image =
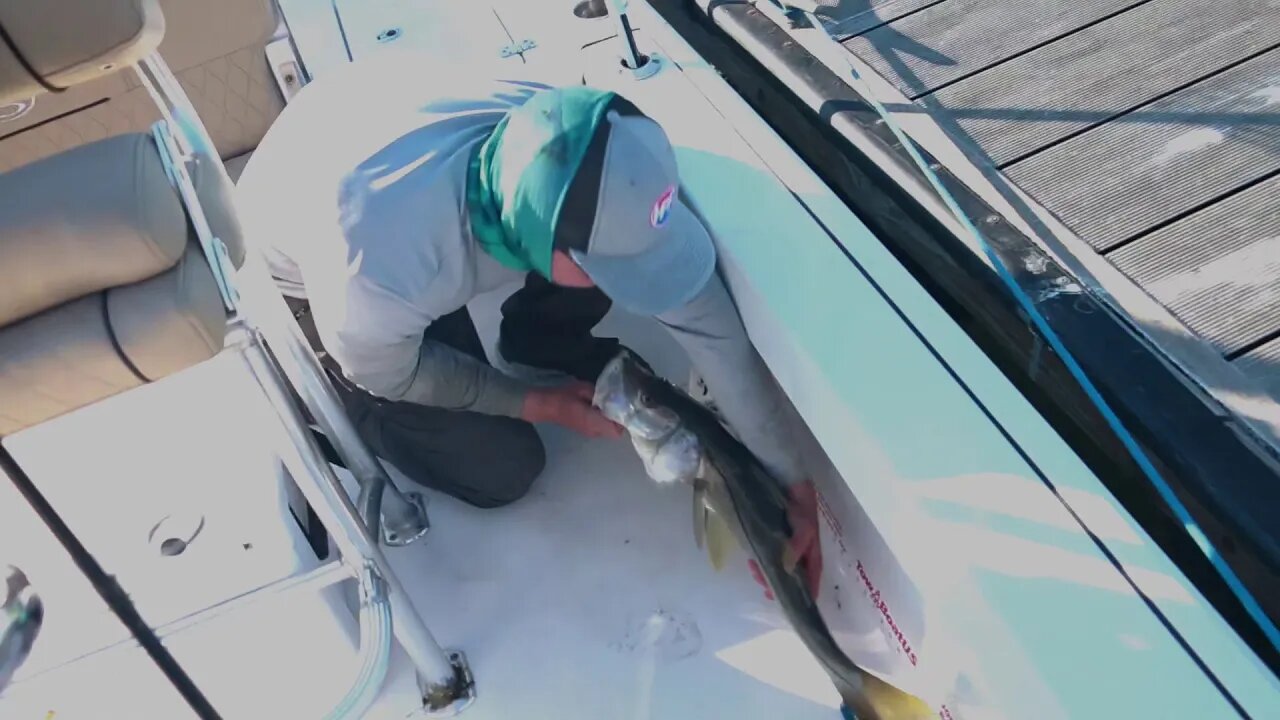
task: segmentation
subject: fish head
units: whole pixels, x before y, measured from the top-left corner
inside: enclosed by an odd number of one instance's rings
[[[681,425],[679,416],[670,409],[653,403],[645,388],[657,379],[639,364],[630,353],[623,352],[609,362],[596,381],[593,403],[607,418],[625,428],[634,437],[655,441],[667,437]]]
[[[650,440],[632,434],[632,442],[643,462],[647,476],[660,483],[675,483],[679,482],[692,483],[702,475],[704,458],[701,445],[693,433],[681,426],[659,440]]]
[[[678,413],[655,400],[648,389],[663,381],[642,365],[629,353],[624,351],[608,364],[597,380],[593,403],[608,418],[626,429],[648,475],[660,483],[692,482],[701,475],[704,465],[703,447],[697,435],[686,427]]]

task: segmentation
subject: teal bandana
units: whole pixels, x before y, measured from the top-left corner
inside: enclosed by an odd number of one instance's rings
[[[507,267],[522,271],[534,270],[550,280],[556,228],[564,198],[599,125],[603,121],[616,94],[584,87],[572,87],[541,91],[501,120],[489,137],[472,151],[467,179],[466,200],[472,236],[487,253]]]

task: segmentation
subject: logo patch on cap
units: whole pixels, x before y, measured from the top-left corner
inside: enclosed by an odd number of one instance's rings
[[[671,206],[675,198],[676,190],[676,186],[671,186],[661,194],[654,204],[651,210],[650,221],[652,227],[657,228],[665,224],[669,215]]]

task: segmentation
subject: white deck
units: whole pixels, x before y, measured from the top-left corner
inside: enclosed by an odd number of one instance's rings
[[[481,696],[468,718],[601,718],[637,719],[677,717],[837,718],[838,700],[828,680],[748,574],[742,551],[718,575],[693,542],[690,490],[683,487],[659,487],[647,478],[627,441],[590,441],[555,428],[543,428],[550,464],[527,498],[504,509],[481,511],[436,493],[430,508],[435,529],[424,544],[390,554],[425,618],[446,645],[464,648],[476,671]],[[656,324],[614,313],[600,331],[619,334],[669,377],[684,378],[688,362]],[[494,309],[491,296],[475,304]]]
[[[477,677],[481,697],[467,718],[656,718],[660,717],[835,718],[838,701],[825,677],[750,578],[741,552],[728,569],[717,575],[693,544],[689,489],[659,487],[647,479],[626,441],[591,441],[547,428],[549,466],[525,499],[507,508],[482,511],[428,490],[433,529],[424,542],[387,552],[419,609],[444,645],[465,649]],[[123,583],[149,622],[160,623],[297,569],[316,565],[283,511],[274,463],[263,440],[270,409],[251,393],[251,378],[228,356],[205,366],[61,419],[7,442],[82,539]],[[353,670],[353,654],[320,600],[294,594],[288,613],[271,601],[259,612],[229,614],[167,640],[224,717],[319,717],[344,690]],[[126,636],[11,487],[0,484],[0,525],[21,550],[5,558],[26,568],[49,604],[45,627],[24,676]],[[15,685],[0,704],[3,717],[110,718],[170,718],[182,716],[182,704],[138,651],[99,655],[69,676],[53,672]],[[205,530],[182,556],[161,559],[145,542],[148,529],[165,512],[198,507],[208,518]],[[619,331],[661,370],[683,378],[688,366],[661,329],[639,319],[610,316],[603,331]],[[398,651],[384,696],[369,718],[403,718],[415,703],[409,667]],[[481,328],[492,325],[500,295],[476,301]]]
[[[266,425],[272,412],[234,356],[224,355],[198,368],[68,415],[4,441],[75,533],[126,590],[148,623],[157,626],[290,574],[319,565],[288,516]],[[129,637],[13,487],[0,482],[0,532],[3,560],[23,568],[46,605],[44,624],[30,658],[0,701],[0,717],[45,720],[75,718],[180,718],[191,714],[142,651],[127,644],[61,668],[67,661]],[[322,596],[294,595],[285,614],[280,604],[265,604],[244,614],[230,615],[164,639],[179,660],[210,696],[235,699],[225,717],[251,717],[263,710],[291,718],[297,695],[320,686],[319,702],[335,702],[352,676],[354,622],[338,623],[333,618],[353,618],[349,612],[335,614]],[[164,516],[182,511],[203,514],[205,527],[183,554],[164,558],[148,542],[149,531]],[[295,663],[307,655],[331,660],[300,668]],[[318,717],[327,707],[306,704],[303,715]]]

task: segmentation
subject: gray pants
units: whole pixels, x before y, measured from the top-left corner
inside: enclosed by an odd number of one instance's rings
[[[517,419],[387,400],[365,392],[346,379],[337,364],[323,352],[307,302],[290,298],[286,299],[298,323],[322,361],[356,429],[375,455],[389,462],[416,483],[445,492],[475,506],[489,509],[511,503],[524,495],[545,466],[545,449],[533,425]],[[527,283],[504,304],[500,348],[506,360],[562,371],[591,382],[620,346],[615,339],[592,337],[591,330],[609,310],[609,302],[599,290],[559,288],[532,274]],[[432,323],[423,336],[448,345],[488,362],[468,310],[464,307]]]
[[[544,447],[534,427],[521,420],[463,411],[454,411],[408,403],[384,401],[355,388],[342,393],[347,410],[360,435],[377,456],[388,461],[413,481],[446,493],[478,507],[489,508],[505,505],[524,496],[546,464]]]

